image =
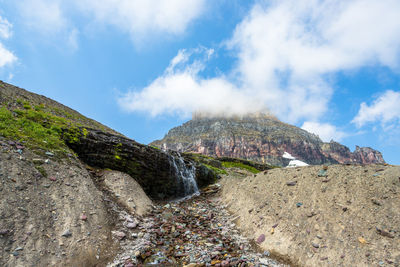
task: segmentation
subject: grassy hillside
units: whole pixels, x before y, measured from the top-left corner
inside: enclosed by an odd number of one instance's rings
[[[70,139],[76,138],[73,133],[80,127],[84,127],[96,129],[106,132],[121,135],[113,130],[99,123],[82,115],[74,110],[46,97],[32,93],[12,85],[0,81],[0,135],[7,139],[16,141],[36,151],[43,151],[64,152],[68,150],[61,136],[63,128],[70,130],[66,137]]]

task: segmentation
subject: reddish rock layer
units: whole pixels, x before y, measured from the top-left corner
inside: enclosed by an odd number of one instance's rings
[[[152,142],[151,144],[166,149],[175,150],[181,152],[190,152],[219,157],[231,157],[240,158],[282,166],[286,166],[289,160],[282,158],[282,154],[286,151],[298,159],[309,164],[330,164],[340,163],[345,164],[349,163],[360,164],[383,163],[385,162],[380,152],[368,147],[357,147],[353,153],[345,146],[333,141],[325,143],[317,136],[297,127],[283,123],[276,119],[269,116],[254,116],[241,118],[197,118],[172,129],[168,133],[163,139]]]

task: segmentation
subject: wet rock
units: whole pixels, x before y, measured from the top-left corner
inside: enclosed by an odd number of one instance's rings
[[[133,140],[117,135],[115,135],[97,130],[86,128],[85,134],[81,134],[78,141],[71,142],[68,139],[68,129],[64,129],[63,135],[68,146],[78,154],[80,159],[90,166],[97,166],[101,168],[107,168],[124,172],[135,178],[149,197],[153,199],[171,199],[184,196],[184,185],[182,180],[176,178],[176,169],[173,163],[173,157],[181,157],[175,152],[166,152],[144,145],[138,143]],[[198,165],[192,160],[182,155],[184,163],[183,164],[187,166],[195,166],[197,183],[199,187],[204,187],[211,183],[215,182],[215,173],[203,165]]]

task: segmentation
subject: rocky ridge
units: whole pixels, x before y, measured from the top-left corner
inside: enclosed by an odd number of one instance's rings
[[[217,117],[209,118],[200,116],[170,130],[163,139],[152,142],[151,145],[165,149],[186,152],[198,153],[211,156],[240,158],[280,166],[285,166],[290,162],[282,157],[284,152],[288,152],[297,159],[313,165],[322,164],[362,164],[381,163],[385,162],[380,152],[368,147],[357,147],[353,153],[345,146],[333,141],[325,143],[317,136],[297,127],[282,122],[272,116],[256,114],[243,117]]]
[[[76,153],[82,161],[91,166],[105,169],[107,168],[124,172],[128,174],[137,181],[149,197],[153,199],[163,200],[176,198],[185,196],[184,180],[179,179],[180,174],[175,161],[182,160],[185,168],[190,166],[194,167],[196,182],[201,187],[209,185],[217,180],[216,174],[202,164],[187,157],[185,158],[175,152],[168,153],[152,147],[140,144],[131,139],[97,130],[88,128],[84,128],[77,134],[78,138],[71,140],[67,138],[67,145]],[[66,128],[64,136],[69,132]]]

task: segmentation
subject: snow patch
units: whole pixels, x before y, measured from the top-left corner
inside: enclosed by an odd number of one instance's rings
[[[310,165],[302,161],[298,160],[289,153],[285,151],[282,157],[286,159],[290,159],[291,160],[287,166],[285,167],[289,168],[294,167],[299,167],[308,166]]]
[[[289,153],[285,151],[283,155],[281,156],[284,158],[292,160],[295,160],[295,157],[294,157]]]
[[[299,167],[308,166],[310,165],[306,163],[299,160],[291,160],[288,165],[287,168],[294,167]]]

